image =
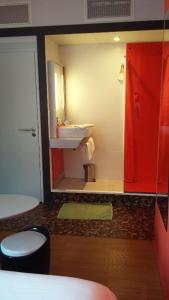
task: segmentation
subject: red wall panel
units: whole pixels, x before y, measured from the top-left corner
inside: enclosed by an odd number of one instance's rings
[[[157,161],[158,141],[159,112],[160,106],[161,67],[162,63],[162,43],[135,43],[127,45],[126,92],[125,132],[125,157],[124,176],[125,180],[124,187],[125,192],[156,192]]]
[[[166,232],[161,216],[160,211],[157,205],[156,204],[155,217],[155,244],[157,260],[161,279],[161,283],[164,296],[164,300],[168,300],[169,298],[169,228]],[[168,229],[169,227],[169,221],[168,223]],[[168,213],[169,215],[169,211],[168,209]]]
[[[158,169],[158,177],[157,192],[161,193],[162,192],[168,193],[168,187],[169,165],[169,43],[165,42],[163,45],[163,56],[162,89],[162,93],[160,109],[160,115],[159,138],[159,146]],[[155,240],[156,252],[159,269],[163,291],[164,293],[164,299],[167,300],[169,299],[169,216],[168,221],[167,232],[165,229],[163,222],[158,205],[156,205],[155,216]],[[168,217],[169,215],[169,204],[168,206]]]
[[[54,149],[51,149],[51,165],[52,184],[52,188],[56,188],[56,182],[57,180],[64,171],[64,156],[63,149],[58,149],[52,148]]]
[[[165,13],[169,8],[169,0],[165,0]]]

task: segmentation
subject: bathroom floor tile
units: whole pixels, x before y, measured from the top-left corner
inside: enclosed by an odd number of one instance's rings
[[[95,182],[84,182],[84,180],[79,178],[65,178],[60,182],[59,182],[56,188],[57,189],[65,191],[74,191],[72,190],[81,191],[86,191],[109,192],[123,192],[123,181],[121,180],[102,180],[100,179]]]

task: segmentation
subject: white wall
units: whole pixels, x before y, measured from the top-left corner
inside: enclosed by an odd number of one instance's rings
[[[55,25],[77,24],[81,24],[86,23],[84,16],[84,0],[30,0],[31,5],[32,26]],[[134,7],[135,15],[133,21],[152,20],[156,20],[163,19],[163,0],[135,0],[135,9]],[[23,0],[10,0],[9,3],[16,3],[23,2]],[[0,0],[0,3],[4,3],[8,1]]]
[[[86,22],[84,16],[84,0],[47,0],[49,1],[43,0],[32,0],[32,20],[34,26],[49,25],[77,24],[81,24]],[[164,19],[163,18],[163,0],[135,0],[135,17],[132,21]]]
[[[96,45],[65,46],[60,47],[62,60],[66,71],[66,88],[67,116],[72,122],[77,124],[90,123],[94,123],[93,134],[96,146],[96,150],[92,162],[96,163],[97,179],[123,179],[123,159],[124,155],[123,151],[124,105],[124,85],[118,79],[121,63],[124,62],[125,50],[125,45],[121,44],[94,44]],[[83,162],[81,156],[81,151],[65,150],[65,173],[66,177],[81,178],[84,176],[83,169]]]

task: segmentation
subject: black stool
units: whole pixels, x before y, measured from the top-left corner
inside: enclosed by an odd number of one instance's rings
[[[48,274],[49,272],[50,250],[50,242],[49,233],[47,229],[40,226],[28,228],[23,231],[9,236],[2,240],[0,245],[1,253],[1,262],[2,270],[14,271],[31,273]]]

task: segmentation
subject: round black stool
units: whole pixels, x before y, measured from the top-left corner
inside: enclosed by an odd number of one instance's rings
[[[21,272],[33,273],[44,274],[49,274],[50,248],[50,242],[49,233],[47,229],[40,226],[28,228],[23,231],[9,236],[3,239],[0,245],[1,255],[1,264],[2,270],[16,271]]]

